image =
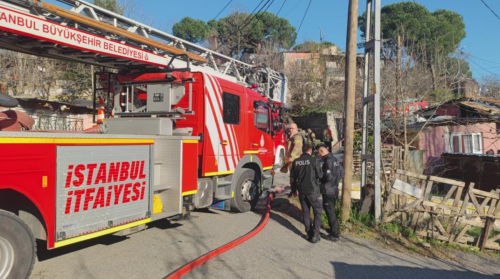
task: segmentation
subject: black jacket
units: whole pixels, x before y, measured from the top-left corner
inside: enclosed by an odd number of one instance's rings
[[[321,179],[321,194],[327,194],[334,195],[338,196],[338,185],[340,181],[344,176],[344,170],[339,161],[334,157],[332,153],[330,153],[323,158],[323,162],[322,169],[323,175]]]
[[[292,193],[293,192],[297,191],[301,194],[305,195],[320,194],[320,179],[323,174],[321,168],[321,163],[310,155],[304,152],[301,156],[293,161],[291,170],[290,175],[290,181]]]

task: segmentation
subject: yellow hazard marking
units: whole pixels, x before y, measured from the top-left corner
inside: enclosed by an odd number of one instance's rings
[[[153,214],[157,214],[163,212],[163,204],[160,196],[156,195],[154,195],[153,200]]]
[[[253,156],[250,156],[250,162],[253,162]]]
[[[184,192],[183,191],[182,196],[193,195],[197,193],[197,190],[193,190],[191,191]]]
[[[155,140],[151,139],[89,139],[58,138],[0,138],[0,144],[153,144]]]
[[[134,227],[151,222],[150,218],[143,220],[111,228],[103,231],[92,233],[85,235],[68,239],[63,241],[55,242],[54,247],[58,248],[76,243],[91,239],[105,235],[114,233],[125,229]]]
[[[42,188],[47,188],[48,186],[48,176],[42,176]]]
[[[235,172],[233,171],[223,171],[221,172],[217,172],[205,173],[205,176],[209,176],[224,175],[231,174]]]
[[[259,152],[260,151],[255,151],[247,150],[243,152],[245,153],[243,154],[258,154]]]
[[[273,169],[273,166],[268,166],[270,167],[264,167],[263,170],[268,170]]]
[[[183,143],[198,143],[198,140],[183,140]]]
[[[232,190],[231,197],[234,198],[235,192],[233,191]]]

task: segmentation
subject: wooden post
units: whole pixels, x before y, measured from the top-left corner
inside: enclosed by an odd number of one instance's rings
[[[495,219],[490,217],[486,217],[485,224],[484,228],[483,229],[479,240],[480,244],[479,246],[481,252],[484,252],[484,250],[488,241],[489,235],[491,231],[492,227],[492,223],[494,223]]]
[[[356,51],[357,47],[356,43],[358,23],[358,0],[350,0],[349,5],[349,10],[347,46],[347,53],[346,57],[347,59],[345,77],[345,96],[346,100],[345,129],[345,138],[344,161],[345,176],[343,181],[342,194],[342,212],[341,216],[342,222],[346,222],[349,219],[351,207],[352,169],[353,153],[354,131],[355,105],[356,68]]]

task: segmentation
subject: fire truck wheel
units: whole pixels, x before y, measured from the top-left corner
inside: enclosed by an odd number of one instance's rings
[[[249,211],[253,209],[257,203],[260,195],[260,180],[253,169],[247,169],[240,175],[235,191],[234,196],[231,200],[231,207],[232,211],[239,212],[245,212]]]
[[[280,151],[279,164],[280,168],[284,166],[285,162],[285,153],[284,149],[281,149]]]
[[[0,210],[0,279],[28,278],[31,273],[34,266],[36,255],[36,244],[33,234],[27,225],[22,220],[12,213]]]

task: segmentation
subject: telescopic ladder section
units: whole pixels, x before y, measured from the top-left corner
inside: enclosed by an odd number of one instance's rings
[[[274,101],[285,102],[287,92],[285,75],[268,68],[251,65],[181,39],[159,30],[84,1],[68,0],[57,0],[70,6],[70,10],[39,0],[0,0],[0,48],[41,56],[89,64],[132,72],[179,70],[187,69],[206,73],[248,86],[257,85],[257,90]]]

